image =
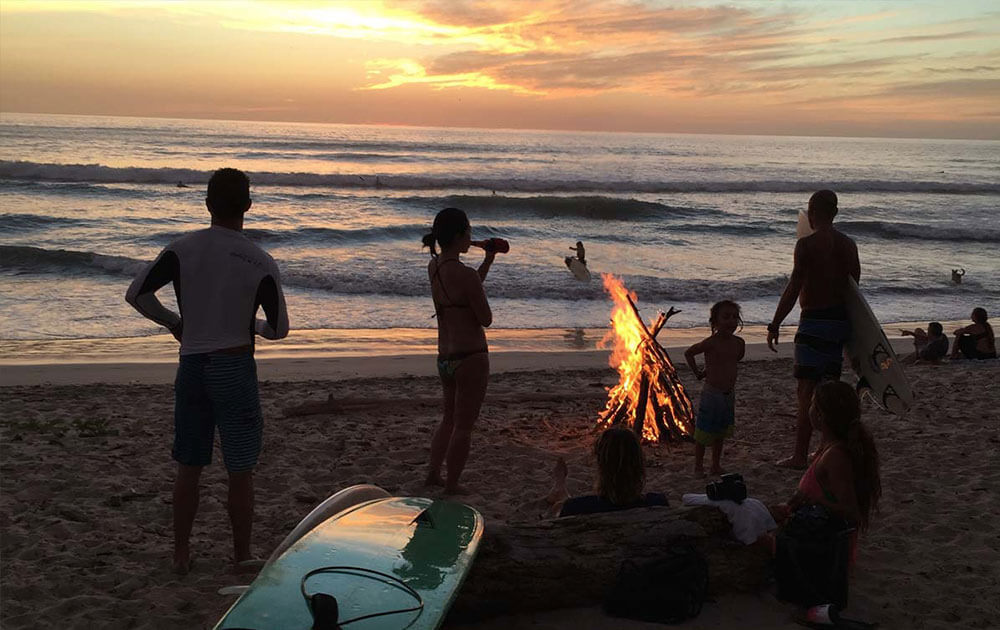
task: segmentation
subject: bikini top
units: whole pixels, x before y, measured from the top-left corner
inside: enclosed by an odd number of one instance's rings
[[[837,499],[835,495],[827,489],[823,487],[816,474],[816,467],[823,455],[819,454],[814,460],[806,472],[802,477],[798,485],[798,490],[812,501],[819,501],[824,499],[830,503],[836,503]]]
[[[439,261],[436,266],[432,279],[432,287],[434,280],[437,280],[442,291],[450,303],[448,304],[443,304],[432,298],[436,314],[432,317],[437,317],[442,309],[450,308],[459,309],[467,309],[471,308],[471,304],[455,304],[448,293],[439,275],[442,266],[450,262],[461,262],[457,259],[448,259],[443,261]]]

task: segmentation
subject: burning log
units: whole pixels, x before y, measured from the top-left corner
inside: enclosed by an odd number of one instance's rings
[[[602,346],[613,344],[611,365],[619,371],[619,384],[609,390],[606,408],[599,418],[598,425],[603,427],[626,423],[646,442],[679,440],[693,433],[693,419],[692,406],[666,350],[655,339],[671,317],[680,311],[670,308],[667,313],[660,313],[650,328],[645,324],[634,301],[634,297],[617,278],[605,273],[603,277],[606,290],[610,293],[615,303],[611,319],[612,328],[602,341]]]

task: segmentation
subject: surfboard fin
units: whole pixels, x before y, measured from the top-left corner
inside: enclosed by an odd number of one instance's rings
[[[309,597],[310,601],[310,606],[313,616],[314,622],[312,626],[312,630],[343,630],[338,622],[339,614],[339,606],[337,600],[334,596],[324,593],[315,593]]]

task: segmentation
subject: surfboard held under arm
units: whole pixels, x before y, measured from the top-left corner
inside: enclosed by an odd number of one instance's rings
[[[851,338],[845,343],[845,352],[858,378],[858,393],[868,397],[880,408],[896,415],[904,414],[912,405],[915,398],[900,361],[855,280],[849,277],[845,305],[851,325]],[[811,235],[813,231],[805,212],[799,212],[796,237],[801,238]]]

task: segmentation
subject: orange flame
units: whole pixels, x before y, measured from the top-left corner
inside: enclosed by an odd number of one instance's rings
[[[619,383],[609,390],[607,403],[598,423],[598,428],[605,428],[614,424],[624,424],[635,429],[643,441],[653,442],[691,435],[693,424],[691,403],[665,350],[659,345],[633,308],[637,295],[626,288],[621,280],[610,274],[602,274],[604,288],[610,295],[614,304],[611,315],[611,327],[597,347],[612,349],[608,363],[619,372]]]

